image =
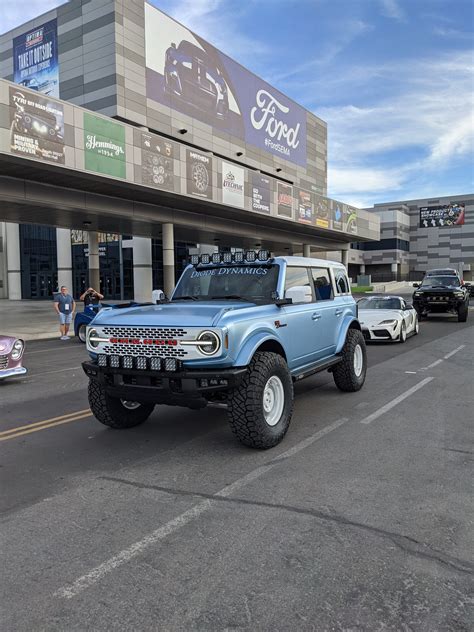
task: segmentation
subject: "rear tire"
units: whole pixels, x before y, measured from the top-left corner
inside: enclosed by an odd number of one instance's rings
[[[415,322],[414,331],[414,335],[418,335],[419,331],[419,319],[420,318],[416,317]]]
[[[228,418],[232,431],[241,443],[249,447],[260,449],[268,449],[280,443],[287,431],[291,420],[293,409],[293,382],[285,360],[279,354],[268,352],[257,352],[252,359],[247,372],[240,386],[230,393],[228,401]]]
[[[367,366],[367,356],[365,342],[361,331],[354,329],[349,329],[342,352],[342,360],[333,368],[333,375],[336,386],[342,391],[347,392],[355,392],[361,389],[365,381]]]
[[[465,322],[467,321],[468,313],[468,307],[467,305],[463,305],[458,308],[458,322]]]
[[[134,427],[146,421],[154,409],[154,404],[146,404],[135,402],[126,402],[120,399],[110,397],[106,392],[104,387],[94,380],[89,380],[88,393],[89,404],[94,415],[98,421],[105,425],[115,429],[122,429]]]

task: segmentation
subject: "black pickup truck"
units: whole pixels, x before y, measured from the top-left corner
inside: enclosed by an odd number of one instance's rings
[[[469,292],[466,286],[462,283],[457,275],[440,275],[432,276],[427,274],[421,284],[414,284],[415,290],[413,297],[413,305],[418,314],[419,320],[431,313],[444,313],[457,314],[458,322],[466,322],[468,316],[469,298]]]

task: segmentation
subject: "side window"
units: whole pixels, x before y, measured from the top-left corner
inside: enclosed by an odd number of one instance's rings
[[[286,271],[285,288],[285,292],[289,289],[296,286],[304,286],[311,287],[309,278],[307,268],[301,267],[287,267]]]
[[[344,271],[335,269],[335,275],[336,289],[338,294],[345,294],[350,292],[348,280],[346,275]]]
[[[324,268],[311,268],[312,279],[317,302],[318,301],[330,300],[334,298],[333,290],[328,269]]]

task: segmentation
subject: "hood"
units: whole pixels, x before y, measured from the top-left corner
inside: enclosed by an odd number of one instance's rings
[[[102,309],[92,322],[96,325],[135,326],[169,326],[174,327],[217,326],[222,315],[233,310],[240,310],[255,306],[254,304],[241,301],[181,301],[163,304],[132,307],[118,310],[112,309]]]
[[[401,310],[389,309],[385,310],[381,309],[374,309],[366,310],[360,309],[358,315],[359,313],[359,321],[364,324],[369,325],[374,325],[379,323],[385,320],[390,320],[399,319],[402,313]]]

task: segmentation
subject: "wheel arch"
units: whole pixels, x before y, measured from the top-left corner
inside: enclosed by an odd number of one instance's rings
[[[344,346],[347,334],[350,329],[361,331],[361,327],[359,321],[355,318],[350,316],[346,316],[341,326],[337,343],[336,348],[336,353],[340,353]]]
[[[246,340],[242,346],[236,359],[235,364],[237,366],[247,366],[250,362],[257,351],[272,352],[276,353],[284,358],[286,362],[287,358],[283,345],[277,338],[269,332],[260,332],[253,335]]]

